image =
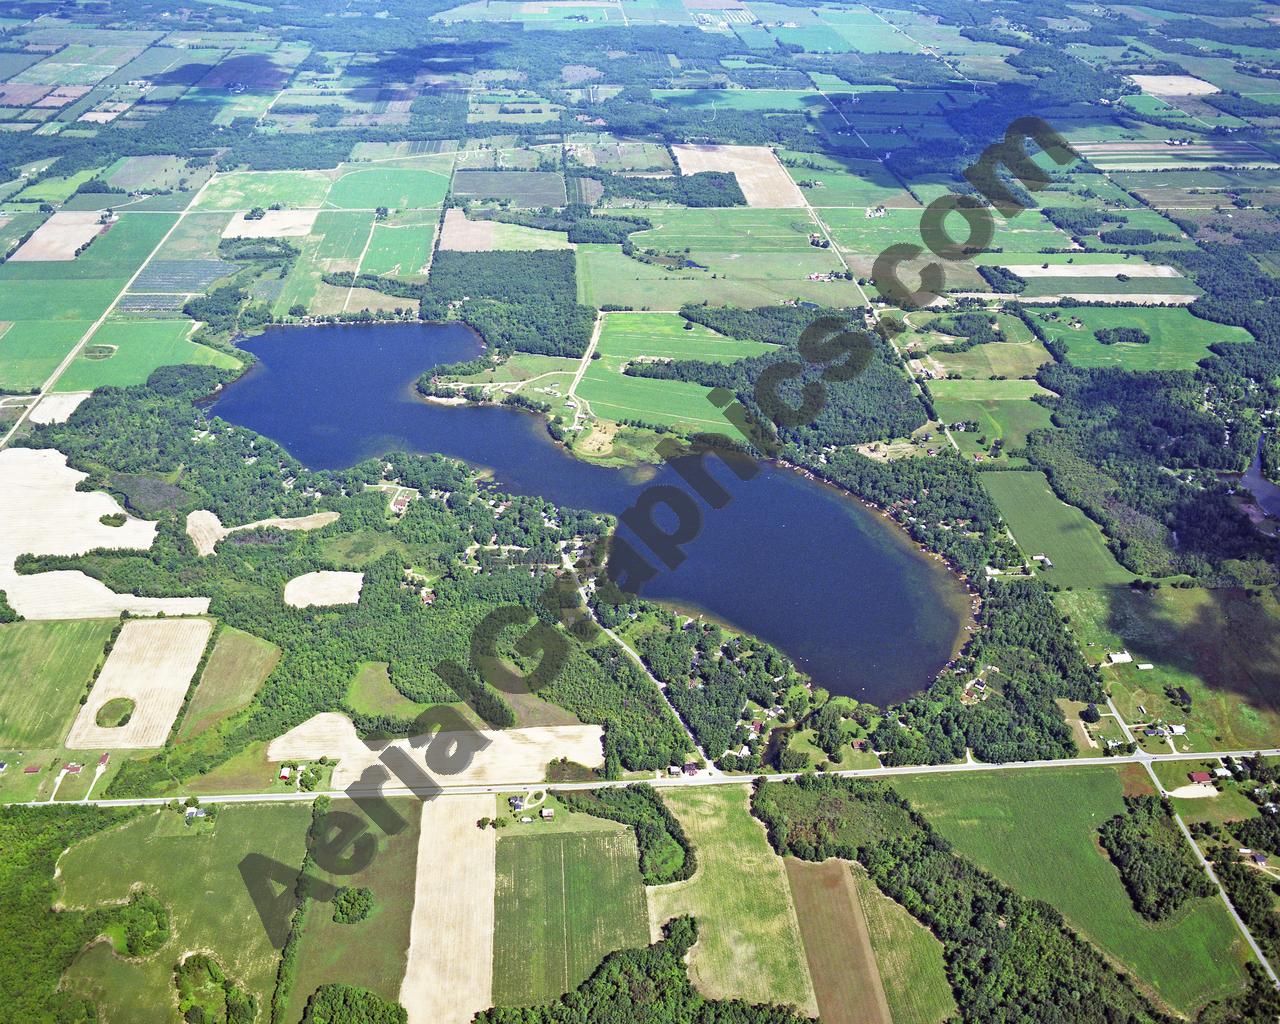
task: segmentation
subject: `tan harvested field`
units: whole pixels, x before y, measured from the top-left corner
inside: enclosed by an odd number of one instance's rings
[[[866,919],[848,862],[832,859],[818,864],[787,857],[785,863],[821,1019],[826,1024],[893,1024]]]
[[[133,621],[126,622],[88,698],[75,719],[65,744],[70,749],[129,749],[152,748],[162,746],[181,707],[213,627],[212,620],[200,618]],[[136,705],[127,724],[110,729],[98,726],[94,720],[101,706],[116,698],[131,698]]]
[[[602,729],[597,725],[535,727],[496,731],[484,730],[479,733],[489,744],[475,754],[468,768],[448,778],[453,783],[493,785],[545,782],[548,763],[561,756],[592,768],[603,764]],[[332,778],[333,789],[347,789],[371,766],[378,762],[378,754],[388,745],[384,742],[367,743],[359,738],[350,720],[343,713],[325,712],[311,718],[270,743],[266,758],[271,762],[314,760],[322,756],[339,759]],[[437,773],[426,767],[423,748],[413,748],[407,740],[396,740],[394,746],[408,750],[415,763],[434,777]],[[395,777],[387,783],[386,792],[406,792],[409,787]]]
[[[1123,274],[1131,278],[1176,278],[1182,276],[1173,266],[1136,263],[1132,261],[1102,264],[1052,264],[1045,266],[1038,264],[1028,264],[1008,265],[1008,269],[1022,278],[1050,278],[1054,277],[1081,278],[1099,277],[1110,278]]]
[[[249,220],[246,214],[236,214],[221,233],[223,238],[241,237],[246,238],[279,237],[298,237],[310,234],[319,211],[315,209],[308,210],[268,210],[261,219]]]
[[[496,830],[477,828],[477,819],[494,815],[492,795],[445,796],[422,803],[413,915],[406,969],[398,1001],[408,1009],[408,1024],[464,1024],[492,1002],[493,949],[496,873]]]
[[[1208,95],[1220,92],[1219,88],[1211,83],[1189,75],[1130,75],[1131,80],[1146,94],[1161,97],[1176,96]]]
[[[263,527],[269,527],[285,530],[314,530],[330,524],[339,518],[339,513],[331,511],[319,512],[304,517],[284,518],[269,518],[234,527],[225,527],[214,513],[198,509],[187,516],[186,531],[201,556],[212,555],[217,544],[232,533]]]
[[[91,240],[103,229],[98,222],[100,214],[95,211],[59,211],[50,216],[9,259],[10,262],[45,261],[70,261],[74,259],[78,248]]]
[[[36,424],[61,423],[66,421],[80,404],[90,396],[91,392],[81,392],[51,393],[42,398],[29,416],[29,421]]]
[[[154,540],[156,524],[128,517],[121,527],[104,526],[99,517],[124,512],[114,498],[103,492],[78,492],[75,487],[86,475],[67,466],[65,456],[54,449],[10,448],[0,452],[0,586],[17,612],[30,619],[109,618],[127,610],[134,614],[202,614],[208,611],[208,598],[154,598],[115,593],[102,583],[79,571],[65,570],[19,576],[13,568],[19,554],[78,556],[96,548],[147,550]]]
[[[478,221],[469,220],[463,211],[457,208],[448,208],[445,213],[439,244],[440,250],[466,252],[490,251],[494,248],[495,222],[482,220]]]
[[[357,603],[363,583],[363,574],[356,571],[326,571],[308,573],[287,581],[284,590],[284,602],[294,607],[327,606]]]
[[[734,173],[749,206],[765,208],[790,208],[803,207],[805,203],[802,193],[769,147],[710,145],[676,145],[672,148],[683,174],[691,174],[703,171],[720,171]]]

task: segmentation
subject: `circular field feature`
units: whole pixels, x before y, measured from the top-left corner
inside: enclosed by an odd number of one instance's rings
[[[92,360],[104,360],[110,358],[116,354],[117,346],[108,344],[100,344],[87,346],[84,351],[84,358]]]
[[[130,698],[119,697],[107,701],[98,711],[95,718],[96,723],[99,727],[108,728],[122,727],[129,722],[135,709],[135,701]]]

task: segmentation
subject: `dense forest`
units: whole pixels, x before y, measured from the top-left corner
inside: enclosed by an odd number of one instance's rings
[[[1164,920],[1190,899],[1214,895],[1215,888],[1193,857],[1166,804],[1153,796],[1125,797],[1125,811],[1104,823],[1099,830],[1100,842],[1119,871],[1137,911],[1151,920]]]

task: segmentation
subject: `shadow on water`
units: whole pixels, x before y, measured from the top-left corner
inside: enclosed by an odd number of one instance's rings
[[[936,561],[923,557],[899,531],[843,494],[779,467],[767,466],[745,483],[726,473],[718,474],[733,497],[722,510],[703,506],[702,532],[683,549],[687,559],[646,586],[643,595],[699,609],[760,636],[787,653],[823,687],[864,700],[883,704],[919,691],[952,655],[967,613],[967,594],[957,579]],[[473,357],[480,350],[476,336],[461,325],[396,324],[273,329],[243,345],[261,361],[216,401],[215,414],[273,438],[313,469],[339,468],[391,450],[438,452],[491,470],[497,485],[512,492],[538,495],[560,505],[620,514],[652,483],[684,484],[671,469],[626,471],[585,463],[552,442],[540,417],[507,407],[443,406],[421,401],[412,385],[430,367]]]

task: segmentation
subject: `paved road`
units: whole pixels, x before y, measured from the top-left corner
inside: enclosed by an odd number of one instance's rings
[[[1161,762],[1188,762],[1227,757],[1280,756],[1280,748],[1189,753],[1136,754],[1120,756],[1007,762],[998,764],[970,761],[952,764],[887,767],[833,771],[825,774],[849,778],[886,778],[926,774],[1066,769],[1080,767],[1134,764],[1150,765]],[[440,789],[427,790],[402,786],[385,788],[386,795],[420,795],[427,798],[443,795],[499,794],[536,786],[564,790],[580,790],[627,785],[644,780],[658,789],[718,785],[741,785],[752,781],[753,776],[701,773],[695,776],[636,778],[622,780],[548,784],[543,780],[516,780],[495,784],[472,784],[451,786],[442,781]],[[374,794],[377,788],[307,792],[294,791],[200,796],[202,804],[309,801],[320,795],[335,797]],[[169,803],[176,797],[162,797],[88,800],[92,805],[103,807],[160,806]],[[768,781],[783,781],[799,777],[799,773],[766,775]],[[45,800],[22,806],[65,806],[67,802],[52,804]]]

